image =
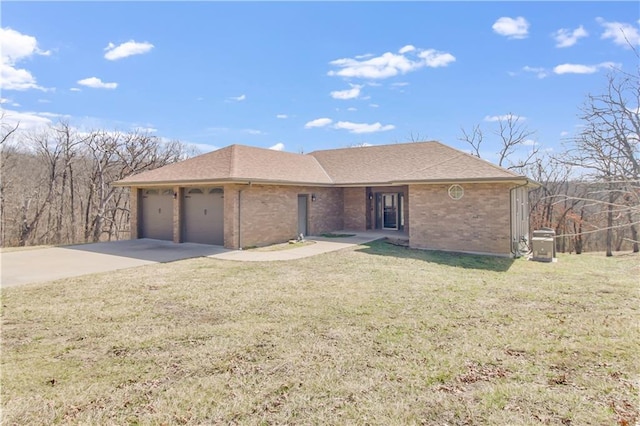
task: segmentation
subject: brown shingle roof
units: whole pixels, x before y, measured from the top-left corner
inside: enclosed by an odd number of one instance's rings
[[[156,169],[130,176],[118,182],[119,185],[172,183],[193,182],[256,181],[308,184],[332,184],[331,180],[315,158],[311,156],[246,146],[242,145],[232,145],[221,149]]]
[[[305,155],[239,145],[233,145],[177,163],[128,177],[115,183],[122,186],[154,184],[255,181],[259,182],[322,185],[355,185],[477,180],[522,180],[526,178],[438,142],[421,142],[316,151]]]
[[[317,151],[308,154],[315,157],[332,178],[335,184],[393,183],[423,181],[486,180],[516,179],[522,177],[512,172],[438,142],[430,142],[409,143]]]

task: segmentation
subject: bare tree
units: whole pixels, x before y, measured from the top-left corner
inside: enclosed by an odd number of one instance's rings
[[[4,127],[3,142],[0,146],[0,165],[2,174],[0,182],[0,220],[2,245],[60,244],[126,238],[129,231],[129,189],[110,185],[115,181],[134,173],[159,167],[186,158],[192,154],[185,145],[177,141],[166,141],[156,137],[136,132],[129,133],[101,131],[81,132],[63,121],[47,129],[31,133],[17,132],[11,127]]]
[[[640,223],[640,117],[639,113],[640,99],[640,67],[634,75],[614,69],[607,79],[607,86],[602,94],[588,96],[585,104],[581,109],[581,119],[585,125],[567,150],[563,161],[582,170],[585,177],[591,180],[596,190],[592,191],[592,201],[600,205],[606,216],[606,224],[600,229],[606,231],[606,255],[611,257],[614,243],[614,230],[622,228],[630,229],[634,253],[639,251],[637,227]]]
[[[19,128],[21,122],[18,122],[14,125],[12,125],[6,121],[6,113],[4,110],[0,112],[0,146],[5,146],[5,143],[12,139],[12,138],[15,133]]]
[[[497,126],[492,132],[496,137],[499,147],[497,153],[498,165],[505,168],[522,172],[529,166],[533,164],[540,148],[534,143],[530,142],[535,132],[528,129],[522,117],[510,113],[500,117],[496,120]],[[485,133],[479,124],[473,126],[471,130],[467,132],[463,127],[461,130],[463,135],[458,139],[469,144],[473,155],[481,158],[481,150],[482,146],[485,141]],[[524,156],[519,157],[515,154],[521,154],[524,149]]]
[[[472,154],[479,158],[481,157],[480,150],[481,145],[483,141],[483,133],[481,128],[479,124],[474,125],[469,133],[463,128],[461,128],[462,133],[462,137],[458,139],[466,142],[470,145],[472,150]]]
[[[5,225],[6,221],[6,211],[5,204],[6,190],[10,183],[12,172],[14,168],[14,163],[13,159],[15,152],[15,148],[9,145],[20,125],[19,122],[14,125],[9,124],[5,119],[5,111],[0,112],[0,246],[4,244],[6,229]]]

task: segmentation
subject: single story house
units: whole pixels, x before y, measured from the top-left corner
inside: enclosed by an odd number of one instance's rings
[[[410,247],[416,248],[512,256],[523,238],[528,239],[529,229],[528,189],[537,184],[525,177],[438,142],[434,141],[314,151],[305,155],[240,145],[233,145],[176,163],[127,177],[114,184],[131,188],[131,238],[148,238],[219,245],[234,249],[284,242],[299,235],[316,235],[337,231],[388,230],[408,238]]]

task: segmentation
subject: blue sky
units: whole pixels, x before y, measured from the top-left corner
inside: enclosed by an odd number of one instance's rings
[[[529,144],[558,153],[561,141],[577,132],[579,109],[588,93],[599,93],[605,88],[607,71],[613,66],[632,71],[638,60],[623,38],[640,48],[640,9],[635,2],[122,2],[2,2],[2,107],[7,121],[20,120],[24,129],[64,119],[81,129],[144,129],[164,138],[181,140],[209,150],[236,143],[295,152],[344,147],[356,144],[380,144],[404,142],[412,138],[434,139],[464,150],[468,147],[458,139],[464,129],[479,125],[485,130],[484,156],[491,160],[497,146],[492,133],[498,117],[513,113],[534,133]]]

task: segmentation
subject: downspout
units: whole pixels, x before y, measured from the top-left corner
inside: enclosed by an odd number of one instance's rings
[[[515,247],[513,243],[514,239],[513,230],[513,208],[512,195],[514,190],[527,186],[528,186],[530,180],[526,179],[525,183],[521,185],[516,186],[510,189],[510,241],[512,242],[510,251],[514,258],[518,255],[519,251],[517,248],[519,244],[519,241],[516,242]]]

